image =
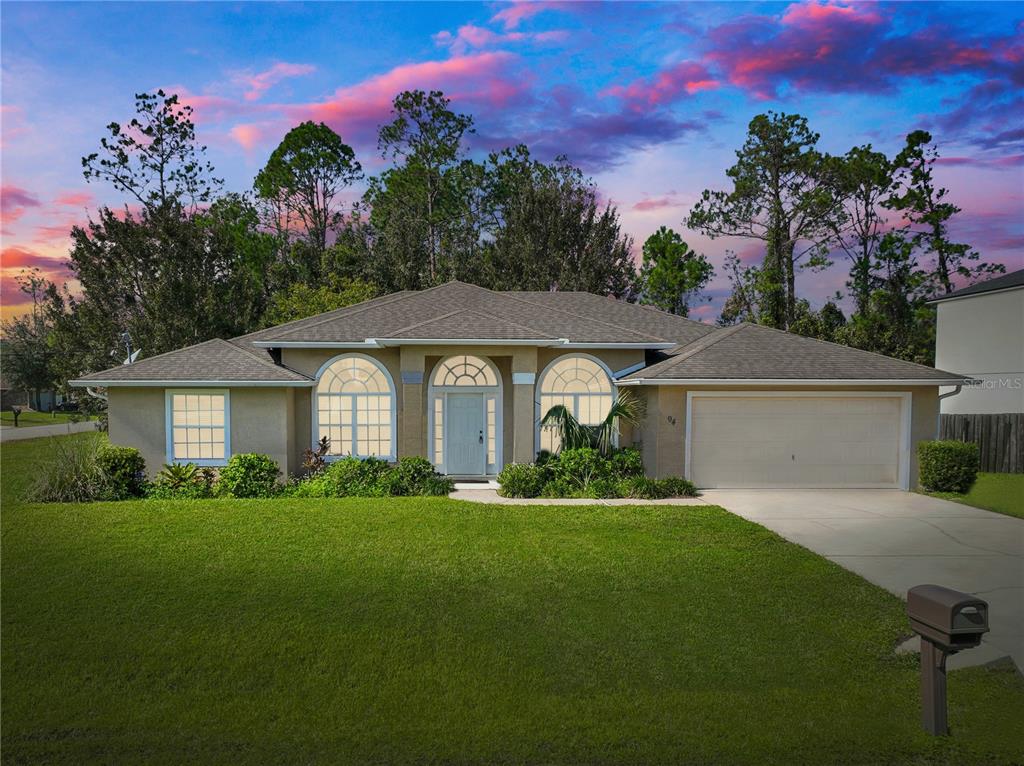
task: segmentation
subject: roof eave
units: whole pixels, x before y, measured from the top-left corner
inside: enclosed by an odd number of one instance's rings
[[[315,381],[289,380],[191,380],[171,379],[123,380],[76,379],[68,381],[68,385],[79,388],[90,387],[102,388],[113,387],[167,387],[171,386],[190,387],[302,387],[311,387],[315,385]]]
[[[361,342],[303,341],[253,341],[252,345],[259,348],[317,348],[360,349],[394,347],[405,345],[495,345],[558,347],[569,349],[597,349],[606,348],[667,350],[675,348],[679,345],[672,342],[574,342],[566,338],[533,339],[469,338],[369,338]]]
[[[978,297],[1019,290],[1024,290],[1024,285],[1012,285],[1012,286],[958,295],[954,294],[943,296],[926,301],[926,305],[935,305],[941,303]]]
[[[912,386],[932,386],[965,385],[977,382],[970,378],[924,379],[797,379],[715,378],[647,378],[639,377],[616,381],[617,386],[635,386],[668,385],[674,386],[719,385],[733,387],[759,387],[789,385],[830,387],[835,386],[890,386],[895,385]]]

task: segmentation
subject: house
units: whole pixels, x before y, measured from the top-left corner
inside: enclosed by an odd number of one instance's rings
[[[956,291],[931,301],[937,311],[936,340],[936,367],[961,371],[976,381],[956,394],[941,399],[942,414],[983,414],[1024,413],[1024,268]]]
[[[917,441],[935,438],[939,386],[964,383],[963,376],[746,323],[721,329],[642,306],[580,292],[497,292],[456,281],[430,289],[401,292],[228,340],[213,340],[71,381],[72,385],[107,387],[111,440],[140,448],[151,471],[173,461],[220,466],[232,453],[261,452],[271,456],[288,472],[298,472],[301,452],[327,435],[333,456],[427,456],[440,472],[459,477],[494,477],[507,462],[531,462],[538,450],[556,448],[555,435],[538,427],[540,418],[553,404],[567,404],[582,422],[600,422],[619,390],[629,389],[647,404],[642,425],[622,430],[621,445],[639,445],[651,476],[686,474],[702,487],[915,487]]]

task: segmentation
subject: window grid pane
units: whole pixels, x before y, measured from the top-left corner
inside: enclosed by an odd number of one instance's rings
[[[172,448],[172,456],[174,460],[220,460],[226,456],[226,439],[225,418],[226,398],[224,394],[175,394],[171,396]]]
[[[325,436],[330,440],[329,455],[336,456],[353,455],[359,457],[373,456],[387,458],[392,456],[392,417],[393,395],[387,376],[376,364],[360,357],[345,357],[331,364],[321,377],[317,387],[318,434],[320,438]]]
[[[433,381],[434,386],[497,386],[498,382],[494,371],[488,362],[479,357],[468,355],[458,355],[447,358],[439,365]]]
[[[567,356],[560,359],[550,367],[540,384],[541,420],[554,405],[564,405],[581,424],[596,425],[603,421],[612,405],[612,382],[606,371],[593,360],[578,356]],[[556,452],[560,445],[557,433],[553,428],[543,426],[540,430],[540,449]]]
[[[434,432],[433,436],[434,442],[434,463],[436,467],[442,466],[443,462],[443,397],[437,397],[434,401]]]
[[[487,463],[489,467],[496,466],[496,399],[488,396],[486,404],[487,453]]]

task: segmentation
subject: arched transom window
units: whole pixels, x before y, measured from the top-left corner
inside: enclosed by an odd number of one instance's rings
[[[468,386],[489,387],[497,385],[497,377],[492,367],[484,360],[478,357],[469,355],[457,355],[446,359],[438,365],[433,380],[433,385],[437,387],[445,387],[449,386],[458,387]]]
[[[394,459],[395,396],[393,384],[389,374],[376,360],[360,355],[348,355],[336,359],[323,369],[316,389],[317,439],[327,437],[330,441],[329,455],[334,456],[378,457],[386,459]]]
[[[592,425],[600,423],[610,410],[613,400],[613,387],[610,375],[606,368],[592,358],[581,355],[569,355],[557,359],[545,370],[539,384],[540,420],[553,406],[564,405],[581,424]],[[540,449],[554,451],[559,447],[558,434],[551,428],[540,428]]]

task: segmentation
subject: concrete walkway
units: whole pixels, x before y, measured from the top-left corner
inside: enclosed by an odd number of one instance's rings
[[[980,647],[956,655],[949,660],[949,667],[982,664],[1010,655],[1019,668],[1024,668],[1024,520],[1018,519],[927,496],[893,490],[707,490],[701,499],[725,508],[823,556],[904,598],[909,587],[929,582],[976,594],[990,603],[990,630]],[[916,648],[916,641],[903,648]]]
[[[46,425],[14,427],[0,429],[0,443],[21,440],[54,436],[59,436],[90,431],[94,431],[96,427],[95,421],[84,421],[76,423],[59,423],[51,425]]]
[[[452,499],[482,503],[502,505],[553,505],[557,506],[596,505],[616,506],[637,505],[647,506],[652,505],[704,505],[703,499],[695,498],[676,498],[657,500],[623,499],[591,499],[569,498],[565,499],[543,498],[507,498],[499,496],[495,489],[464,489],[458,487],[448,496]]]

